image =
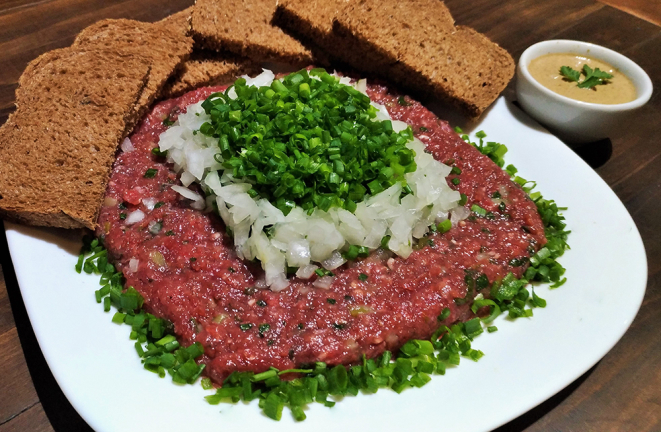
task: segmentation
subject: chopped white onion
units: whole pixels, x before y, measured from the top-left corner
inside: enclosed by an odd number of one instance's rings
[[[450,219],[454,227],[454,225],[455,225],[462,220],[464,220],[469,217],[471,213],[470,210],[462,206],[458,206],[452,210],[450,214]]]
[[[206,201],[204,197],[197,193],[185,187],[177,185],[170,186],[174,191],[178,193],[184,197],[193,201],[195,201],[191,205],[192,208],[199,210],[203,210],[206,206]]]
[[[127,224],[132,224],[137,223],[143,220],[145,216],[145,214],[140,210],[136,210],[130,213],[129,213],[125,220],[126,225]]]
[[[346,262],[346,259],[341,255],[339,251],[335,250],[329,258],[325,260],[321,263],[324,268],[328,270],[333,270],[337,268]]]
[[[121,147],[122,152],[130,152],[134,150],[136,149],[128,137],[122,141],[120,148]]]
[[[313,282],[313,286],[318,287],[316,288],[326,289],[330,288],[334,280],[334,277],[328,276],[324,276],[320,278],[319,278]]]
[[[129,262],[129,267],[130,271],[134,273],[137,272],[138,268],[139,260],[135,258],[131,258]]]
[[[319,267],[318,266],[313,264],[310,264],[299,268],[296,273],[296,276],[302,279],[309,279],[315,272]]]
[[[156,204],[157,203],[156,198],[146,198],[142,199],[142,202],[149,211],[153,210]]]

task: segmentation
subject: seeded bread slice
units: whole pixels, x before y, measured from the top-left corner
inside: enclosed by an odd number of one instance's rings
[[[128,125],[135,117],[134,106],[141,97],[149,76],[150,61],[139,55],[110,49],[92,50],[66,48],[45,53],[30,64],[19,81],[16,104],[17,109],[0,129],[0,216],[22,223],[66,228],[95,227],[99,208],[105,192],[110,171],[118,144],[123,137]]]
[[[229,83],[239,76],[245,74],[251,75],[260,71],[259,66],[249,60],[229,55],[223,55],[213,52],[205,50],[194,51],[190,59],[183,63],[176,73],[167,82],[161,93],[161,99],[167,99],[177,97],[198,87]]]
[[[348,3],[340,9],[335,19],[333,31],[342,36],[342,44],[335,51],[345,62],[358,69],[372,71],[413,90],[423,96],[428,95],[445,100],[455,105],[470,117],[477,117],[494,101],[507,85],[514,73],[514,61],[507,51],[472,29],[465,27],[449,27],[444,5],[437,0],[356,0]]]
[[[146,111],[157,97],[168,79],[175,71],[181,63],[189,57],[193,47],[193,39],[186,36],[190,29],[188,19],[187,12],[183,11],[154,24],[124,19],[102,20],[84,29],[77,37],[72,47],[88,49],[95,48],[103,48],[123,51],[133,53],[142,57],[151,63],[152,67],[146,87],[134,109],[135,113],[133,121],[127,124],[127,134],[131,130],[135,123],[141,119]]]
[[[300,66],[312,63],[312,53],[298,41],[285,33],[279,28],[270,24],[276,7],[276,0],[197,0],[192,12],[192,32],[195,39],[200,45],[206,48],[218,51],[229,51],[242,57],[247,57],[257,61],[271,61],[288,63]]]

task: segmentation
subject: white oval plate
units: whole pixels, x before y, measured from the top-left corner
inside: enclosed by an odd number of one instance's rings
[[[376,394],[347,397],[331,409],[312,403],[305,422],[295,423],[286,408],[281,422],[275,422],[262,415],[256,402],[210,406],[202,398],[214,392],[204,390],[198,385],[181,387],[144,370],[128,337],[129,327],[113,324],[94,299],[94,290],[98,288],[98,276],[78,275],[74,270],[80,243],[79,233],[33,228],[6,223],[7,239],[24,302],[42,351],[63,392],[83,418],[97,431],[156,430],[267,430],[271,431],[404,430],[414,427],[458,431],[483,431],[493,429],[533,408],[581,376],[614,346],[634,319],[644,296],[647,277],[646,255],[638,230],[622,203],[602,179],[572,151],[501,97],[474,130],[484,129],[489,139],[508,145],[506,161],[518,167],[522,177],[536,181],[544,196],[570,209],[565,212],[571,248],[560,260],[567,269],[568,282],[556,291],[540,286],[536,292],[549,303],[545,309],[535,309],[533,318],[510,321],[501,316],[496,322],[499,332],[479,336],[472,346],[487,353],[478,363],[462,358],[461,366],[448,369],[446,376],[435,376],[423,389],[408,389],[399,395],[387,389]]]

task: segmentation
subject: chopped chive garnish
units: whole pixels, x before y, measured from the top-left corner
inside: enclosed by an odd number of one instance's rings
[[[350,86],[341,84],[337,78],[320,69],[297,71],[273,82],[270,87],[249,86],[243,78],[236,80],[233,87],[237,96],[234,100],[225,93],[213,93],[201,105],[212,120],[200,125],[200,133],[218,140],[219,153],[217,158],[235,178],[246,178],[253,185],[251,193],[269,201],[286,215],[295,205],[307,210],[317,208],[326,211],[331,207],[345,208],[350,211],[369,194],[376,194],[399,182],[405,187],[405,175],[416,170],[415,153],[405,145],[414,138],[411,127],[399,132],[394,131],[390,120],[376,120],[376,110],[370,103],[369,97]]]
[[[270,329],[270,325],[267,323],[263,323],[265,324],[261,324],[258,328],[258,332],[259,336],[263,338],[265,333]]]
[[[439,233],[444,233],[448,231],[452,228],[452,223],[450,219],[447,219],[442,222],[438,224],[437,224],[436,228]]]
[[[334,276],[334,273],[329,270],[323,269],[324,268],[320,268],[316,270],[315,271],[316,275],[320,277],[327,276]]]
[[[240,324],[239,326],[242,331],[246,331],[251,329],[253,325],[254,324],[248,323],[243,323],[245,324]]]
[[[457,185],[459,185],[461,182],[462,181],[458,178],[454,178],[451,180],[452,184]]]
[[[168,152],[167,150],[163,151],[162,151],[157,147],[156,147],[151,150],[151,153],[158,157],[167,157]]]
[[[360,281],[366,281],[368,279],[368,275],[364,273],[360,273],[358,277]]]
[[[485,216],[487,215],[487,211],[483,208],[476,204],[473,204],[471,207],[471,211],[481,216]]]
[[[336,300],[332,298],[328,298],[326,299],[327,303],[334,305],[335,303],[336,305]]]
[[[148,168],[150,169],[147,169],[144,175],[144,178],[154,178],[158,172],[158,170],[153,168]]]

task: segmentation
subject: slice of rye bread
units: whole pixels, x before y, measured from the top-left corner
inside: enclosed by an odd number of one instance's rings
[[[130,52],[141,56],[150,62],[152,66],[147,85],[138,102],[135,106],[136,115],[133,122],[127,124],[127,134],[132,129],[136,122],[140,120],[156,98],[167,81],[183,61],[188,58],[193,48],[193,39],[187,36],[190,30],[189,17],[190,11],[185,10],[156,23],[147,23],[124,19],[111,19],[99,21],[83,30],[74,41],[73,48],[109,48]]]
[[[261,71],[257,64],[248,59],[241,58],[231,55],[224,55],[207,50],[194,51],[189,59],[183,63],[175,74],[168,81],[161,92],[161,99],[167,99],[176,97],[202,86],[224,84],[232,81],[239,76],[245,74],[251,75]]]
[[[341,34],[333,31],[333,23],[338,13],[352,0],[279,0],[272,20],[273,24],[278,26],[301,41],[313,50],[315,57],[319,56],[317,49],[321,50],[332,60],[336,62],[343,62],[343,58],[348,54],[337,53],[338,47],[356,43],[356,40],[345,40]],[[383,57],[373,54],[369,46],[363,46],[358,57],[362,66],[361,70],[365,72],[375,72],[380,68]],[[442,29],[434,29],[445,31],[454,27],[454,20],[446,6],[442,2],[438,2],[436,17],[436,23],[442,25]]]
[[[125,134],[128,124],[135,121],[135,104],[142,96],[150,74],[151,62],[142,56],[129,52],[110,49],[92,50],[66,48],[49,52],[32,61],[20,79],[16,103],[17,109],[0,129],[0,216],[22,223],[66,228],[95,227],[99,208],[106,190],[109,175],[118,144]]]
[[[195,39],[202,47],[218,51],[229,51],[237,55],[250,58],[256,61],[269,61],[289,63],[298,66],[304,66],[313,62],[313,54],[298,41],[285,33],[281,29],[270,24],[276,7],[276,0],[197,0],[192,12],[192,34]]]
[[[313,53],[317,65],[331,62],[340,60],[332,54],[336,47],[338,35],[332,32],[333,22],[338,10],[347,0],[278,0],[276,8],[271,23],[281,28],[286,32],[304,43]]]
[[[394,81],[424,97],[440,98],[455,105],[470,117],[478,117],[501,93],[513,76],[515,67],[513,59],[508,52],[479,33],[467,27],[450,25],[451,17],[444,4],[436,0],[352,0],[339,9],[334,21],[333,32],[338,33],[338,46],[335,52],[345,62],[359,70],[367,70]]]

